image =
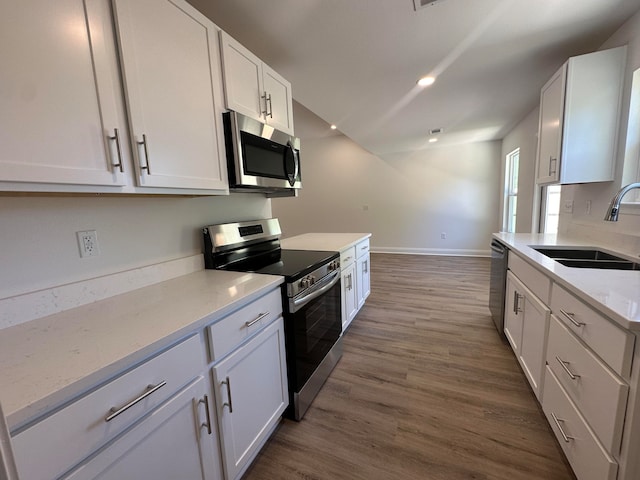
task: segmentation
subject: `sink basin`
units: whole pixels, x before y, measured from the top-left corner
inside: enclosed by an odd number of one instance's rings
[[[640,264],[598,249],[591,248],[569,247],[531,247],[535,250],[563,265],[574,268],[614,269],[623,270],[640,270]]]
[[[624,260],[620,261],[600,260],[584,260],[562,259],[555,259],[561,264],[569,267],[578,268],[612,269],[625,270],[640,270],[640,264],[633,262]]]

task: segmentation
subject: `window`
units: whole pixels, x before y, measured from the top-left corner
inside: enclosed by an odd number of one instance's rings
[[[542,198],[542,222],[541,229],[542,233],[557,233],[558,229],[561,195],[561,185],[551,185],[549,186],[543,187]]]
[[[516,224],[517,201],[518,185],[519,157],[519,148],[506,155],[505,172],[504,206],[503,231],[513,233],[515,232]]]

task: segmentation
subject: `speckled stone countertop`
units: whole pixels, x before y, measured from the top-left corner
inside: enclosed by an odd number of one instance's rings
[[[577,268],[567,267],[534,250],[531,246],[564,246],[595,247],[637,261],[638,259],[611,249],[604,245],[591,242],[587,243],[568,238],[559,238],[554,235],[494,233],[493,237],[500,240],[528,262],[538,268],[553,280],[568,290],[624,328],[635,331],[640,331],[640,271]]]
[[[281,240],[281,246],[286,249],[316,250],[325,251],[342,251],[371,236],[371,233],[309,233],[287,238]]]
[[[203,270],[115,296],[80,307],[0,330],[0,398],[9,427],[13,429],[31,421],[54,407],[178,340],[194,332],[263,295],[283,282],[284,277],[212,270]]]

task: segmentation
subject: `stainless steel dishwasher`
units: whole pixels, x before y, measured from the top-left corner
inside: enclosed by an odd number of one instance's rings
[[[505,299],[506,275],[508,264],[508,248],[500,241],[493,239],[490,246],[491,250],[491,263],[490,286],[489,306],[492,318],[501,337],[506,340],[504,332],[504,315]]]

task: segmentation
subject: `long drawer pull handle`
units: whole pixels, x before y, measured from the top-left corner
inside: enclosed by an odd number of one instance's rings
[[[145,166],[140,166],[141,171],[142,170],[146,170],[148,175],[151,175],[151,172],[149,159],[148,146],[147,141],[146,134],[143,134],[142,137],[143,140],[140,142],[135,142],[139,145],[142,145],[143,147],[146,164]]]
[[[520,300],[524,297],[518,293],[518,292],[514,290],[514,300],[513,305],[514,303],[513,310],[516,315],[518,314],[518,313],[523,311],[520,307]]]
[[[212,428],[210,412],[209,408],[208,395],[204,394],[204,399],[199,400],[199,403],[204,403],[205,407],[206,419],[206,423],[201,424],[201,427],[206,426],[207,428],[207,432],[210,436],[212,433]]]
[[[577,327],[581,327],[585,325],[585,323],[575,320],[574,315],[576,314],[567,312],[565,310],[561,309],[560,308],[560,313],[566,318],[573,324]]]
[[[259,322],[261,320],[266,317],[271,313],[269,312],[264,312],[266,313],[261,313],[253,320],[245,322],[245,326],[248,328]]]
[[[558,419],[556,415],[552,412],[551,411],[551,415],[565,442],[569,443],[570,441],[574,439],[574,437],[568,436],[564,431],[560,423],[565,421],[561,419]]]
[[[566,366],[570,364],[570,362],[566,362],[562,360],[559,356],[555,356],[556,360],[558,361],[569,377],[573,380],[575,380],[581,376],[576,374],[575,374]]]
[[[112,420],[141,401],[155,392],[161,388],[166,385],[166,381],[162,381],[162,382],[156,385],[148,385],[147,390],[142,394],[135,399],[129,402],[125,405],[119,408],[117,407],[112,407],[109,412],[112,412],[105,417],[105,421],[108,422]]]
[[[227,406],[229,407],[229,413],[233,413],[232,397],[231,396],[230,378],[227,376],[225,381],[222,381],[221,384],[225,384],[226,386],[228,398],[228,403],[224,403],[222,407]]]
[[[114,136],[108,136],[109,141],[110,140],[115,140],[117,154],[118,158],[118,162],[117,164],[113,164],[114,167],[119,168],[120,172],[124,173],[123,163],[122,158],[122,154],[118,128],[114,128]]]

